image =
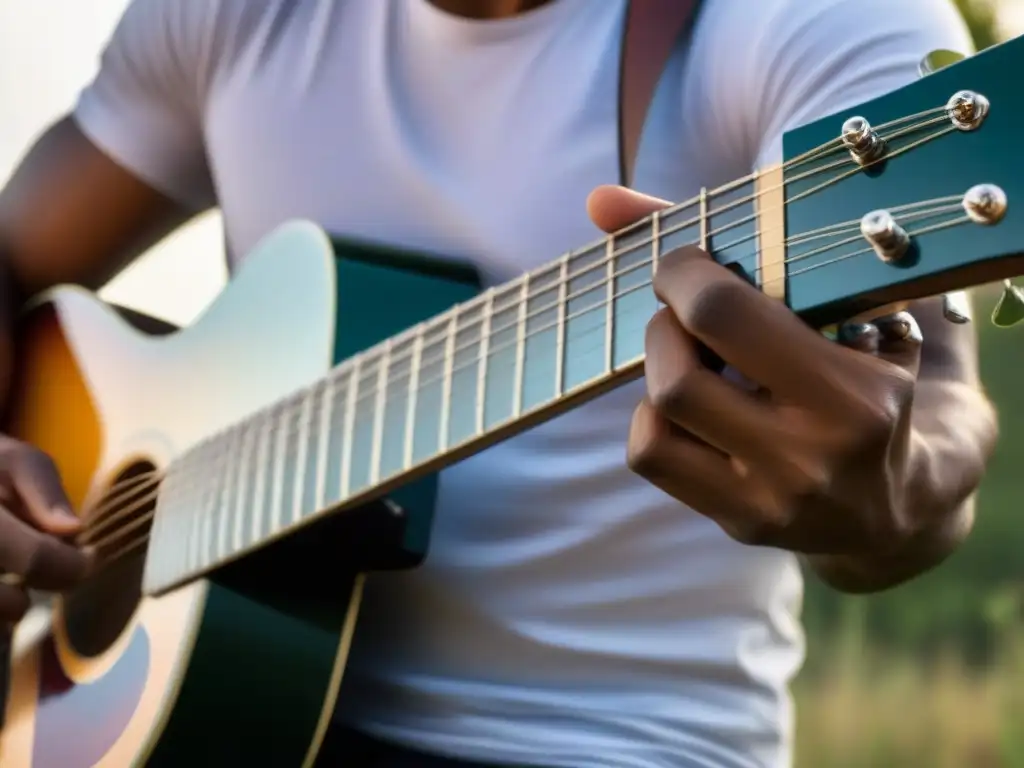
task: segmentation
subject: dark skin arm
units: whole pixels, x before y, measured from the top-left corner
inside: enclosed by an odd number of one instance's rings
[[[35,143],[0,194],[0,405],[9,395],[16,355],[15,323],[18,311],[27,299],[59,283],[73,283],[97,289],[120,271],[134,257],[189,218],[189,214],[124,170],[95,147],[69,118],[56,123]],[[91,557],[74,546],[70,538],[80,529],[51,460],[31,447],[0,434],[0,571],[19,577],[23,585],[0,584],[0,622],[16,621],[29,606],[24,587],[58,591],[74,585],[88,572]]]

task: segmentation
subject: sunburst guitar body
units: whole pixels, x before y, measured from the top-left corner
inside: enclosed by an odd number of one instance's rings
[[[158,478],[170,462],[208,436],[323,376],[339,359],[474,292],[472,284],[387,264],[376,251],[375,265],[358,261],[359,247],[349,247],[341,259],[319,228],[301,223],[286,226],[264,242],[213,306],[191,327],[180,332],[156,321],[112,308],[84,290],[61,288],[39,301],[24,318],[18,383],[9,431],[47,451],[56,460],[72,500],[90,522],[84,539],[96,545],[104,565],[82,589],[34,609],[18,627],[12,643],[6,716],[0,742],[0,764],[5,768],[67,768],[204,765],[310,765],[333,709],[360,601],[361,578],[344,565],[345,537],[376,532],[374,506],[347,530],[335,529],[336,549],[323,552],[324,530],[314,530],[210,576],[194,580],[160,597],[141,597],[143,567]],[[429,505],[429,483],[420,482],[415,494]]]

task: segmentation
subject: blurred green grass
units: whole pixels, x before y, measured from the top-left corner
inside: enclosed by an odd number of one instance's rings
[[[954,557],[930,574],[890,592],[868,597],[841,596],[809,577],[803,618],[808,631],[808,662],[794,689],[798,707],[797,768],[1024,768],[1024,567],[1024,325],[1008,330],[995,329],[987,319],[999,292],[991,287],[974,292],[984,382],[999,411],[1001,439],[979,496],[977,522],[970,539]]]

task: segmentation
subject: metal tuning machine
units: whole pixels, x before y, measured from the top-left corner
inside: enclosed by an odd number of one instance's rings
[[[992,313],[992,323],[996,326],[1002,328],[1008,328],[1016,325],[1024,320],[1024,289],[1015,285],[1009,280],[1005,280],[1003,284],[1003,292]]]
[[[967,57],[964,54],[946,49],[938,49],[932,51],[923,58],[919,64],[919,75],[923,77],[927,76],[958,62]]]

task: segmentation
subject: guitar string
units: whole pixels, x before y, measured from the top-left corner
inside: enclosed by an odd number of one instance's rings
[[[672,211],[677,212],[687,207],[692,207],[695,203],[691,201],[655,213],[645,219],[635,223],[591,246],[567,253],[554,262],[548,263],[506,284],[499,289],[491,289],[482,293],[479,297],[465,302],[437,315],[429,320],[411,327],[388,340],[386,344],[378,344],[356,355],[335,367],[317,386],[323,386],[328,383],[335,386],[344,375],[350,374],[356,358],[366,359],[381,355],[392,347],[414,339],[417,335],[424,334],[432,327],[439,328],[443,325],[456,325],[455,333],[464,332],[482,322],[483,318],[462,327],[452,321],[454,317],[460,314],[466,314],[484,306],[487,301],[492,301],[498,290],[511,291],[516,288],[521,294],[523,282],[533,277],[550,273],[557,269],[561,270],[562,262],[568,262],[573,256],[603,248],[603,257],[599,263],[590,265],[570,275],[561,275],[558,284],[544,290],[553,290],[564,282],[576,279],[584,273],[607,265],[607,261],[638,250],[641,246],[654,245],[652,236],[619,250],[612,249],[609,255],[607,245],[610,241],[614,247],[614,239],[622,237],[624,233],[642,226],[645,222],[652,223],[655,217],[670,215]],[[865,166],[856,165],[845,174],[822,183],[785,201],[783,207],[819,191],[845,178],[861,172],[864,168],[892,158],[955,129],[951,127],[947,130],[926,137],[914,143],[893,151]],[[706,234],[707,237],[712,237],[737,228],[754,220],[758,216],[755,214],[723,226]],[[304,407],[303,399],[317,392],[315,387],[301,391],[286,399],[289,407]],[[697,217],[670,228],[664,233],[659,235],[659,239],[697,224],[705,217]],[[888,125],[902,123],[922,115],[943,112],[948,115],[946,108],[941,107],[881,125],[878,130]],[[796,179],[784,180],[782,184],[758,192],[745,200],[756,200],[772,191],[784,190],[786,185],[802,177]],[[227,430],[210,435],[201,444],[223,439],[225,431],[230,431],[230,426]],[[716,250],[723,250],[754,238],[756,234],[739,239]],[[254,418],[261,417],[267,418],[270,407],[251,415]],[[802,163],[801,156],[783,164],[783,168]],[[402,357],[392,356],[387,364],[392,365],[405,361]],[[747,182],[740,180],[727,185],[735,188]],[[403,356],[410,357],[416,352],[413,348],[402,353]],[[821,155],[822,151],[811,151],[805,155],[809,157]],[[830,144],[843,148],[841,139],[833,140]],[[756,256],[756,252],[741,257],[738,261]],[[903,132],[918,130],[920,126],[912,126]],[[751,270],[754,274],[759,273],[763,268],[759,267]],[[848,159],[839,164],[845,167],[851,163]],[[923,204],[917,203],[898,207],[905,208]],[[804,176],[820,173],[818,169]],[[747,179],[756,179],[758,174],[754,174]],[[787,264],[792,260],[785,260],[780,264]],[[706,215],[717,215],[718,211]],[[807,257],[797,256],[794,260]],[[936,118],[935,122],[946,118]],[[741,201],[731,204],[739,205]],[[768,281],[768,285],[776,281]],[[526,302],[531,298],[527,295]]]
[[[124,539],[126,535],[139,528],[154,517],[155,511],[150,511],[134,519],[111,534],[96,541],[89,542],[92,547],[98,550]],[[101,564],[111,564],[148,540],[150,534],[144,533],[132,542],[119,548],[112,554],[104,557]],[[145,496],[137,499],[118,516],[122,518],[152,502],[157,498],[159,483],[154,483]],[[923,230],[916,231],[915,236],[966,223],[970,220],[966,216],[960,219],[934,225]],[[844,261],[855,256],[872,252],[870,248],[854,254],[845,254],[825,263],[797,271],[796,276],[826,265]],[[651,283],[647,283],[641,286],[631,287],[631,291],[645,287]],[[403,466],[397,473],[408,471]],[[220,522],[221,527],[227,527],[227,522]],[[603,332],[602,328],[593,332]],[[226,513],[222,513],[221,517],[227,517]]]
[[[301,410],[308,418],[311,430],[315,421],[318,433],[318,426],[322,419],[313,419],[308,397],[304,397],[306,409],[288,408],[289,413],[283,415],[290,423],[286,426],[290,429],[295,418]],[[605,298],[598,302],[570,314],[565,319],[566,324],[575,318],[600,308],[608,303]],[[478,355],[453,367],[453,375],[472,366],[478,366],[482,360]],[[117,518],[104,518],[103,524],[90,529],[90,535],[83,543],[92,541],[91,536],[111,525]],[[553,329],[557,328],[557,324],[549,324],[538,329],[532,330],[525,336],[524,341]],[[389,378],[385,384],[386,391],[390,391],[409,377],[405,375]],[[515,341],[488,348],[488,357],[519,343]],[[356,397],[356,402],[363,402],[378,395],[377,387],[371,391]],[[461,351],[473,349],[475,355],[475,348],[479,346],[479,341],[475,341],[457,348],[453,357]],[[613,297],[614,301],[635,290],[645,287],[649,284],[644,283],[626,291],[619,292]],[[424,387],[441,380],[445,377],[433,377],[420,382],[418,388]],[[598,284],[579,293],[581,295],[595,291],[607,284],[607,280],[603,280]],[[380,371],[371,369],[370,375],[356,384],[369,379],[377,379],[380,375]],[[284,424],[274,424],[272,428],[267,430],[270,434],[286,427]],[[630,271],[640,268],[651,262],[647,261],[633,266],[623,272]],[[934,215],[933,212],[927,211],[918,215],[922,217]],[[341,392],[346,395],[351,384],[342,388]],[[433,360],[435,365],[442,360],[439,356]],[[432,364],[430,360],[421,368],[426,368]],[[510,325],[509,330],[516,326]],[[576,296],[569,296],[570,300]]]
[[[629,265],[610,275],[605,275],[583,288],[529,312],[522,318],[490,329],[486,337],[491,339],[556,310],[605,287],[610,282],[650,266],[655,260],[648,258]],[[364,393],[365,382],[378,378],[382,366],[392,369],[413,355],[389,355],[369,350],[362,354],[364,362],[355,385],[360,392],[356,399],[357,405],[378,396],[378,387],[373,385]],[[320,383],[289,396],[285,409],[295,415],[306,407],[331,378],[336,387],[332,390],[335,396],[347,393],[352,386],[350,374],[348,383],[340,381],[341,376],[326,376]],[[442,365],[448,357],[457,358],[461,353],[477,349],[481,345],[482,335],[453,348],[450,355],[446,352],[430,357],[422,358],[416,367],[421,371],[432,366]],[[848,244],[862,241],[862,237],[857,235],[787,259],[779,264],[792,264]],[[962,209],[958,203],[915,213],[902,218],[904,222],[928,218]],[[589,305],[566,315],[562,320],[566,323],[607,306],[608,300],[606,296]],[[394,375],[389,374],[384,386],[389,390],[411,378],[412,373],[404,371]],[[558,327],[560,322],[555,321],[526,332],[523,342]],[[488,357],[518,345],[519,339],[488,347]],[[482,359],[476,357],[453,366],[453,374],[480,363]],[[442,380],[447,377],[443,375],[419,381],[419,388]],[[651,284],[647,282],[615,295],[614,299]],[[756,287],[762,288],[788,278],[793,272],[786,277],[768,280]],[[849,227],[829,234],[838,236],[856,230]],[[459,334],[476,327],[475,323],[458,329]],[[553,285],[542,292],[547,293],[556,291],[559,286]],[[431,342],[430,347],[439,346],[443,339]],[[372,365],[366,366],[365,358],[372,358]],[[720,250],[735,246],[731,243]],[[280,418],[281,414],[277,413],[273,417]],[[351,374],[351,368],[344,371]],[[862,252],[872,252],[870,248]]]
[[[657,218],[662,219],[698,204],[692,201],[659,211],[589,246],[565,254],[558,260],[550,262],[503,285],[485,292],[478,297],[458,305],[393,337],[392,344],[397,345],[413,340],[417,335],[435,327],[439,329],[450,322],[452,313],[465,315],[483,308],[489,298],[499,293],[520,294],[524,280],[534,282],[537,278],[561,269],[561,262],[592,252],[601,252],[601,259],[574,272],[568,273],[555,284],[545,288],[542,293],[557,289],[562,282],[571,282],[592,271],[606,267],[609,260],[620,258],[654,244],[653,235],[608,253],[607,242],[616,240],[637,229],[643,229]],[[806,177],[827,170],[832,166],[812,171],[802,176],[786,179],[783,183],[729,203],[705,214],[693,217],[660,232],[656,237],[660,240],[686,229],[698,226],[703,219],[710,219],[738,206],[753,202]],[[894,151],[866,166],[856,165],[845,174],[828,180],[817,186],[785,200],[782,206],[768,209],[767,213],[777,213],[789,205],[816,193],[884,159],[888,160],[955,129],[951,128]],[[711,238],[754,222],[763,212],[751,214],[706,233],[706,237]],[[895,214],[901,210],[934,202],[958,199],[955,195],[896,207],[889,211]],[[753,233],[714,249],[721,252],[755,238],[759,233]],[[381,352],[379,344],[361,353],[365,358]],[[483,322],[481,317],[457,329],[463,331]],[[738,258],[737,262],[758,256],[756,251]],[[846,168],[851,162],[847,160],[836,165]],[[411,358],[414,351],[410,350],[400,354]],[[336,370],[339,377],[344,373],[342,364]],[[764,268],[756,266],[751,272],[757,274]],[[395,355],[391,360],[392,364],[403,359]],[[793,238],[805,236],[820,230],[813,230]],[[859,219],[848,224],[859,226]],[[766,231],[773,231],[779,227],[773,227]],[[719,194],[717,190],[708,196]]]
[[[916,124],[882,138],[890,141],[894,138],[911,133],[938,122],[944,122],[948,117],[948,109],[944,107],[938,107],[900,118],[878,126],[875,130],[880,131],[885,128],[903,124],[925,116],[941,113],[943,115],[930,121]],[[835,139],[805,153],[789,160],[780,167],[784,169],[789,169],[822,157],[828,154],[833,150],[844,151],[845,147],[841,138]],[[843,224],[835,225],[836,224],[814,231],[795,236],[789,239],[788,244],[795,244],[819,237],[824,237],[837,231],[842,231]],[[708,217],[721,214],[721,213],[751,200],[755,200],[771,191],[776,191],[775,188],[760,190],[755,194],[739,199],[708,213]],[[735,189],[758,179],[758,174],[756,173],[745,178],[736,180],[710,193],[703,193],[712,197],[730,189]],[[109,492],[103,505],[90,516],[98,523],[105,512],[104,507],[108,510],[120,504],[124,500],[120,498],[111,498]],[[670,215],[672,211],[678,211],[692,206],[702,200],[698,198],[694,201],[688,202],[657,212],[654,216],[665,216]],[[756,218],[756,215],[727,225],[708,234],[709,236],[728,231]],[[626,253],[634,252],[639,249],[640,244],[635,244],[613,252],[610,256],[606,256],[602,261],[606,261],[609,258],[616,258]],[[784,187],[788,183],[817,174],[832,167],[818,168],[795,178],[785,180],[779,187]],[[665,234],[669,234],[700,222],[699,218],[669,229]],[[141,478],[137,477],[130,480],[124,484],[141,484],[143,479],[162,474],[158,472],[149,473]],[[91,534],[96,534],[108,528],[112,522],[117,522],[108,518],[108,522],[91,529]],[[567,279],[572,280],[577,278],[582,273],[591,269],[599,268],[601,264],[587,266],[578,273],[571,274]],[[642,226],[643,222],[637,222],[612,236],[621,237],[624,233]],[[734,243],[723,246],[718,250],[724,250],[756,237],[756,234],[738,240]],[[915,145],[911,145],[888,155],[891,156],[908,150]],[[645,265],[633,265],[622,272],[630,272]],[[924,203],[918,203],[899,207],[904,209],[918,207]],[[813,188],[804,192],[804,196],[815,193],[819,188]],[[599,285],[594,285],[580,292],[585,293],[595,290]],[[390,388],[395,382],[385,382],[385,388]],[[861,171],[860,166],[853,168],[852,174]],[[848,160],[835,165],[841,166],[848,165]],[[552,268],[549,264],[546,271],[542,266],[541,273],[548,271]],[[741,260],[756,255],[756,253],[741,257]],[[803,254],[793,259],[806,258],[808,254]],[[593,310],[589,308],[581,310],[582,314]],[[543,313],[547,309],[543,308],[533,314]],[[924,138],[924,141],[931,140],[935,136]],[[612,279],[619,276],[619,272],[612,275]],[[605,278],[600,284],[605,284],[609,278]],[[117,519],[123,518],[124,513],[118,515]],[[821,186],[836,182],[833,180]],[[566,259],[574,254],[566,254]],[[459,330],[466,331],[465,327]],[[934,201],[939,202],[941,198]],[[794,202],[790,199],[789,203]],[[394,363],[393,359],[390,363]],[[653,219],[653,216],[648,218]]]
[[[350,380],[356,358],[373,359],[375,365],[363,367],[363,373],[355,385],[363,384],[366,379],[377,377],[384,363],[393,370],[416,353],[384,355],[385,350],[378,345],[354,356],[337,367],[316,385],[302,390],[253,414],[252,418],[277,421],[281,416],[281,411],[303,410],[310,399],[316,396],[321,388],[330,386],[336,397],[339,392],[346,393],[352,382],[341,381],[347,373]],[[597,281],[565,297],[557,299],[531,311],[524,317],[490,329],[488,337],[493,338],[539,317],[600,288],[609,282],[650,265],[654,259],[647,258],[618,270],[610,276],[604,275]],[[787,238],[787,245],[798,244],[823,237],[839,235],[856,230],[856,221],[845,224],[837,224]],[[958,204],[950,204],[928,210],[913,212],[901,218],[906,222],[927,218],[961,208]],[[788,258],[779,264],[790,264],[861,239],[858,236]],[[891,211],[898,212],[932,204],[961,199],[958,195],[897,206]],[[421,359],[416,367],[420,370],[443,363],[446,354]],[[479,338],[455,347],[452,351],[452,357],[479,345]],[[411,374],[388,374],[386,385],[390,388],[403,381]],[[610,259],[606,257],[597,265],[591,265],[572,276],[569,281],[577,279],[580,274],[607,266]],[[753,239],[757,236],[753,235],[732,241],[716,250],[723,251]],[[569,320],[603,306],[599,303],[579,310],[565,319]],[[456,333],[461,335],[477,327],[483,319],[457,328]],[[528,337],[552,329],[554,323],[529,332]],[[492,355],[511,346],[513,341],[490,349]],[[541,293],[555,292],[564,280],[545,288]],[[375,386],[371,391],[360,397],[359,402],[375,396],[377,391]],[[440,345],[445,339],[431,340],[427,349]],[[203,443],[225,438],[222,432],[209,438]],[[761,284],[762,288],[786,278],[777,278]],[[459,370],[474,363],[470,361],[455,367]],[[509,307],[499,310],[496,315],[516,308]],[[723,232],[735,227],[722,227]],[[628,250],[639,252],[638,246]],[[749,258],[748,254],[737,261]]]
[[[110,507],[122,501],[124,497],[130,497],[135,490],[146,481],[157,475],[162,474],[155,470],[149,470],[129,478],[116,481],[107,489],[104,499]],[[91,527],[100,528],[106,525],[108,518],[103,517],[110,510],[102,504],[87,511],[82,517],[82,525]]]
[[[133,478],[113,485],[104,500],[105,504],[93,511],[86,519],[93,523],[89,528],[84,543],[92,542],[92,536],[109,527],[117,518],[105,517],[106,507],[116,506],[122,502],[122,497],[110,498],[111,491],[121,491],[127,489],[128,496],[142,480],[155,474],[148,473],[140,477]],[[579,317],[607,306],[608,298],[602,299],[567,316],[563,321],[567,323]],[[568,302],[599,289],[608,284],[608,278],[603,278],[601,281],[569,297]],[[542,333],[557,328],[558,322],[532,329],[524,338],[523,342]],[[488,357],[519,344],[519,339],[493,347],[488,350]],[[452,375],[473,365],[479,365],[482,360],[476,357],[453,367]],[[654,259],[649,259],[624,269],[613,277],[619,277],[623,274],[641,269],[651,263]],[[389,391],[405,381],[408,376],[404,375],[389,378],[384,387]],[[475,349],[481,343],[477,340],[463,345],[454,351],[453,356],[457,356],[459,352]],[[650,284],[646,282],[616,294],[612,297],[615,301],[627,294]],[[419,382],[418,389],[443,380],[444,376],[425,379]],[[947,209],[937,209],[933,211],[923,211],[915,214],[917,218],[925,218],[933,216]],[[378,393],[375,390],[357,397],[357,402],[364,402],[372,397],[376,397]],[[442,358],[438,357],[421,365],[421,369],[442,362]],[[378,377],[380,372],[372,368],[369,376],[363,378],[357,384],[369,379]],[[551,309],[556,305],[552,304],[536,312],[531,316],[536,317]],[[795,261],[806,255],[812,255],[830,249],[825,248],[791,259]],[[520,324],[516,322],[505,326],[505,330],[512,330]],[[350,385],[342,387],[342,394],[347,396]],[[301,408],[289,408],[293,417]],[[839,244],[855,241],[860,238],[852,238]],[[284,426],[282,425],[271,429],[271,433]],[[863,252],[870,252],[869,248]],[[575,341],[579,342],[579,335]],[[592,332],[601,331],[596,329]]]

